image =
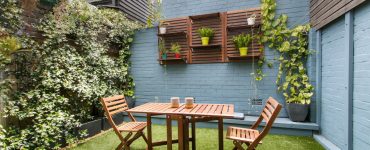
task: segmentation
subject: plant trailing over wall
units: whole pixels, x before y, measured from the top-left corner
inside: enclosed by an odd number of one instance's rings
[[[98,9],[84,1],[72,1],[71,3],[61,2],[54,9],[52,13],[48,14],[42,19],[37,27],[43,34],[43,39],[37,44],[30,46],[31,51],[36,58],[33,63],[35,67],[30,76],[33,82],[29,89],[25,89],[21,93],[17,93],[15,98],[7,101],[6,112],[8,116],[13,117],[19,120],[21,126],[14,126],[7,131],[4,142],[8,149],[57,149],[60,147],[61,139],[65,139],[67,143],[72,143],[78,139],[74,129],[84,122],[92,119],[91,110],[92,106],[101,107],[97,98],[118,94],[125,94],[129,96],[133,95],[134,84],[129,72],[130,45],[133,40],[133,33],[141,27],[136,23],[128,20],[122,13],[109,9]]]
[[[306,65],[307,58],[310,53],[308,49],[307,33],[309,32],[310,28],[309,24],[303,25],[299,25],[290,30],[287,26],[287,22],[288,16],[283,14],[276,18],[275,16],[276,4],[276,0],[262,0],[262,27],[263,35],[261,36],[261,40],[263,43],[267,43],[269,47],[278,51],[280,55],[279,60],[280,62],[278,75],[276,83],[278,86],[278,90],[282,91],[287,103],[294,103],[309,104],[313,93],[313,86],[310,84],[305,63]]]

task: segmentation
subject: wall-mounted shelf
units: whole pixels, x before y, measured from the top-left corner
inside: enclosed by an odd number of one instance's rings
[[[190,45],[190,48],[198,49],[205,48],[221,48],[222,44],[210,44],[208,45]]]
[[[211,13],[167,20],[163,20],[167,25],[167,34],[157,34],[160,39],[165,41],[165,45],[166,49],[170,49],[172,43],[179,43],[181,47],[181,58],[175,58],[173,54],[169,53],[166,60],[162,60],[160,55],[158,61],[162,64],[172,64],[185,63],[189,64],[208,63],[238,62],[243,61],[257,60],[264,54],[259,50],[264,47],[258,41],[254,40],[249,47],[248,56],[240,56],[239,51],[236,49],[232,40],[233,36],[243,33],[248,34],[260,34],[261,18],[261,12],[260,8],[251,8],[253,9],[248,9],[224,12]],[[208,45],[204,47],[201,43],[201,38],[196,30],[203,27],[213,28],[214,32],[214,36]],[[252,14],[256,14],[255,26],[247,25],[247,20]]]
[[[164,65],[165,64],[179,64],[183,63],[181,64],[187,63],[187,59],[185,58],[168,58],[166,59],[159,59],[157,60],[161,63],[160,64]]]
[[[237,25],[232,26],[234,25],[228,26],[227,25],[227,29],[230,30],[238,30],[242,29],[255,28],[259,28],[260,26],[260,24],[250,25],[244,24],[246,25],[241,25],[235,26]]]
[[[157,36],[164,37],[179,36],[185,36],[188,34],[184,31],[180,31],[178,32],[174,32],[162,34],[157,34]]]
[[[232,37],[243,33],[246,34],[259,34],[260,30],[261,20],[261,10],[258,8],[251,8],[253,9],[241,10],[231,11],[227,12],[226,17],[226,24],[227,28],[226,35],[226,53],[227,60],[225,61],[232,62],[238,62],[258,60],[263,54],[260,49],[264,47],[261,45],[259,41],[255,40],[252,41],[248,48],[248,55],[246,56],[240,56],[239,50],[236,48],[233,42]],[[252,26],[247,24],[247,20],[252,14],[256,14],[256,16],[255,25]]]

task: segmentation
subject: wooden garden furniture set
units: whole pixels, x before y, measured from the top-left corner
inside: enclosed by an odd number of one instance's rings
[[[137,107],[129,109],[123,95],[115,96],[101,99],[102,104],[109,122],[115,132],[119,138],[121,142],[116,149],[130,149],[130,144],[141,136],[148,145],[147,149],[151,150],[156,146],[167,145],[167,150],[172,150],[172,143],[178,143],[180,150],[189,150],[189,141],[191,141],[193,150],[197,149],[195,141],[196,137],[195,131],[196,127],[196,122],[205,122],[213,120],[218,120],[218,131],[219,149],[223,150],[223,118],[234,118],[234,105],[228,104],[194,104],[194,107],[190,109],[185,108],[184,103],[177,108],[171,108],[171,103],[147,103]],[[248,145],[248,150],[256,149],[257,145],[262,143],[261,141],[268,133],[282,106],[277,101],[270,97],[267,102],[260,116],[254,125],[250,129],[235,127],[228,127],[226,138],[232,140],[235,146],[234,150],[244,150],[243,145],[244,144]],[[152,142],[152,116],[156,115],[166,115],[167,133],[167,141]],[[113,115],[122,112],[127,112],[128,115],[132,122],[127,122],[120,125],[116,125],[112,118]],[[178,120],[178,139],[172,139],[172,120]],[[143,113],[147,115],[147,122],[139,122],[133,117],[131,113]],[[266,124],[261,133],[256,129],[263,120],[267,123]],[[147,129],[148,138],[144,135],[143,131],[146,127]],[[121,132],[129,132],[125,138],[121,133]],[[189,135],[189,124],[191,124],[191,138]],[[134,132],[135,136],[131,137]]]

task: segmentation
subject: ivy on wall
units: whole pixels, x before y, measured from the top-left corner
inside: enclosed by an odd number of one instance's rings
[[[77,139],[77,135],[73,130],[82,123],[92,119],[91,112],[92,106],[101,107],[98,98],[118,94],[124,94],[128,96],[133,96],[134,92],[134,85],[133,80],[129,73],[130,61],[129,63],[130,51],[130,45],[133,41],[133,36],[136,30],[142,28],[138,23],[128,20],[122,13],[115,10],[107,9],[98,9],[84,1],[73,1],[69,3],[67,1],[59,3],[54,9],[52,13],[46,15],[37,26],[38,30],[43,33],[42,39],[34,42],[27,46],[30,51],[32,58],[24,59],[26,61],[32,62],[35,68],[27,76],[33,81],[27,87],[15,93],[13,98],[8,100],[5,109],[7,116],[18,120],[18,125],[8,128],[3,141],[6,147],[12,149],[59,149],[62,138],[68,143],[74,143]],[[15,61],[20,65],[25,62]]]
[[[278,59],[280,63],[279,67],[278,76],[276,82],[279,91],[282,91],[287,103],[294,103],[309,104],[312,96],[313,96],[313,87],[310,83],[307,73],[306,64],[307,59],[311,52],[308,48],[308,37],[307,35],[310,29],[310,24],[299,25],[290,30],[287,26],[288,15],[283,14],[276,18],[276,0],[261,0],[262,4],[261,8],[262,10],[262,28],[263,34],[261,37],[261,42],[266,43],[271,48],[278,51],[280,55]]]

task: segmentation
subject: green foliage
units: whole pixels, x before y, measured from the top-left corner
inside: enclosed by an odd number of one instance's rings
[[[165,25],[160,22],[161,19],[162,21],[165,17],[163,15],[162,10],[163,12],[162,4],[162,0],[147,0],[147,1],[149,12],[150,15],[148,16],[147,23],[147,27],[153,27],[155,23],[159,23],[160,27],[162,25]]]
[[[214,30],[211,28],[206,27],[202,27],[197,30],[198,34],[202,37],[207,37],[212,38],[214,35]]]
[[[0,3],[0,34],[1,36],[1,32],[14,33],[20,28],[21,22],[20,15],[22,12],[22,11],[18,6],[18,0],[1,0]]]
[[[287,28],[287,24],[288,16],[283,14],[276,18],[275,17],[276,4],[275,0],[262,0],[262,27],[263,35],[260,40],[263,42],[268,44],[270,48],[275,49],[279,52],[280,55],[279,60],[280,62],[278,75],[276,83],[278,86],[278,90],[282,91],[287,103],[294,103],[309,104],[312,96],[313,96],[313,86],[310,84],[305,63],[306,65],[307,58],[311,51],[306,48],[308,47],[307,34],[309,32],[310,28],[309,24],[296,26],[292,29]]]
[[[159,50],[161,54],[167,54],[168,53],[168,49],[166,49],[165,44],[165,40],[161,38],[160,37],[159,46]]]
[[[179,44],[180,43],[171,43],[171,51],[177,54],[180,54],[181,52],[181,48]]]
[[[32,54],[33,59],[28,59],[33,65],[33,69],[28,76],[32,82],[24,89],[15,93],[15,97],[7,102],[5,110],[8,117],[16,118],[23,126],[13,126],[9,128],[4,140],[6,147],[10,149],[56,149],[60,148],[60,140],[63,139],[69,144],[77,140],[77,136],[74,129],[82,123],[92,119],[92,107],[100,107],[98,98],[118,94],[124,94],[128,96],[133,96],[134,84],[129,72],[130,64],[129,60],[130,54],[130,45],[133,41],[133,35],[137,29],[142,27],[136,23],[129,20],[120,12],[110,9],[98,9],[84,1],[74,1],[71,3],[61,3],[42,19],[37,27],[43,34],[44,39],[38,43],[34,43],[27,47]],[[15,61],[21,66],[24,62]]]
[[[242,33],[242,34],[237,35],[233,37],[233,41],[235,45],[236,48],[247,47],[248,47],[250,43],[252,40],[252,36],[250,34],[246,34]]]

